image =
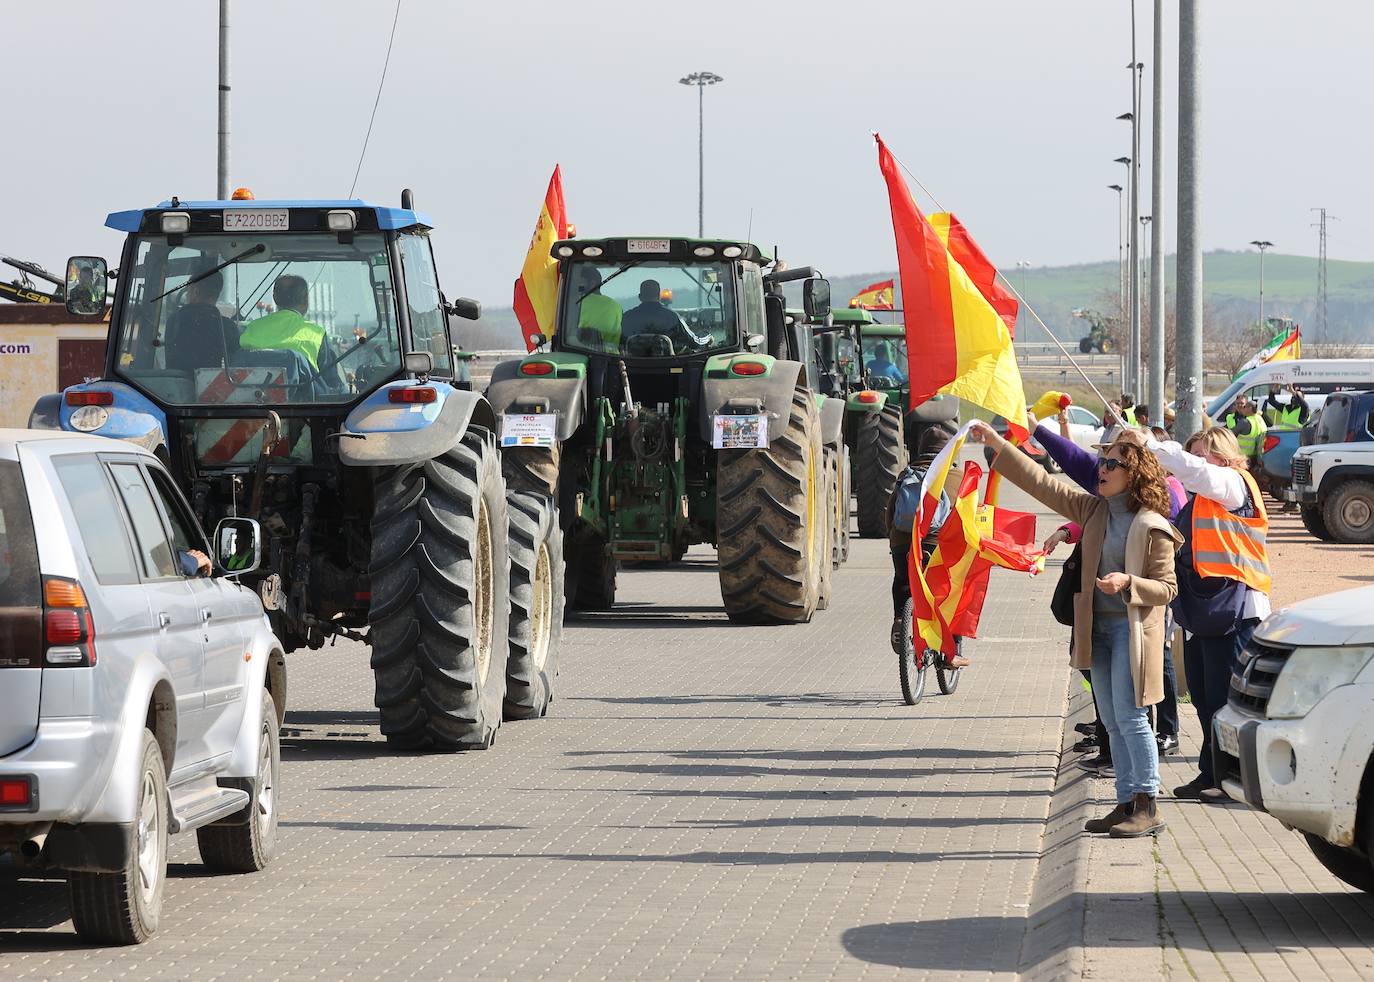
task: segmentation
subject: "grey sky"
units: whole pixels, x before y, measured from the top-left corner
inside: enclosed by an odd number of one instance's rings
[[[583,234],[694,233],[696,221],[696,97],[676,80],[691,70],[715,70],[726,82],[707,91],[707,234],[743,236],[753,209],[753,240],[836,274],[893,267],[891,225],[868,131],[875,128],[1004,268],[1024,259],[1038,266],[1113,258],[1118,227],[1111,184],[1125,175],[1112,159],[1128,151],[1128,126],[1113,119],[1129,107],[1129,0],[790,3],[530,2],[479,3],[403,0],[395,49],[357,195],[392,205],[405,185],[436,222],[436,250],[446,291],[507,306],[550,170],[561,162],[570,215]],[[107,211],[151,205],[168,196],[212,197],[215,177],[216,2],[97,3],[6,3],[9,41],[0,69],[7,118],[0,181],[8,199],[0,220],[0,251],[58,267],[68,253],[92,251],[117,261],[119,238],[101,226]],[[1204,13],[1204,247],[1236,249],[1261,236],[1282,252],[1315,254],[1311,205],[1332,209],[1331,257],[1374,260],[1374,216],[1366,186],[1374,142],[1373,5],[1361,2],[1281,3],[1276,0],[1207,0]],[[233,45],[233,183],[251,186],[259,197],[340,197],[348,191],[377,84],[393,9],[391,1],[322,3],[235,0]],[[1173,109],[1177,0],[1167,0],[1166,239],[1173,250]],[[1139,0],[1140,56],[1148,63],[1150,0]]]

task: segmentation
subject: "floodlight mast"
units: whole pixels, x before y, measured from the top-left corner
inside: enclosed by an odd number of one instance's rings
[[[688,74],[679,80],[680,84],[698,87],[699,101],[699,214],[698,237],[704,237],[704,87],[722,82],[724,77],[709,71],[701,71]]]

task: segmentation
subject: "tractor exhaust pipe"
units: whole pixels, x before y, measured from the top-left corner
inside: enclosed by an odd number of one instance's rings
[[[39,826],[37,831],[27,839],[23,840],[20,846],[20,854],[27,860],[35,860],[40,857],[46,844],[46,840],[53,824],[49,822]]]

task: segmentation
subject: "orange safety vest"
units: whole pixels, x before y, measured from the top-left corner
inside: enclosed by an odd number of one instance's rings
[[[1250,517],[1243,517],[1227,510],[1220,502],[1199,495],[1194,497],[1191,546],[1195,572],[1201,577],[1224,577],[1240,581],[1254,589],[1269,594],[1271,581],[1266,542],[1269,520],[1257,483],[1247,470],[1236,469],[1246,483],[1255,514]]]

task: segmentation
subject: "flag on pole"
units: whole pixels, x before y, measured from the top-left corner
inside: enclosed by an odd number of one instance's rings
[[[939,392],[955,395],[1006,418],[1012,438],[1025,441],[1025,398],[1007,324],[955,257],[930,222],[920,211],[899,172],[896,160],[876,133],[879,165],[888,187],[904,299],[911,405],[918,405]]]
[[[549,338],[553,336],[558,284],[558,265],[550,251],[556,241],[567,237],[568,231],[560,168],[556,165],[549,183],[520,276],[515,282],[513,307],[528,349],[533,350],[535,346],[533,336],[537,333]]]
[[[894,300],[895,282],[892,278],[884,281],[877,282],[865,287],[848,303],[851,308],[860,308],[869,310],[890,311],[895,309]]]
[[[1292,321],[1284,321],[1273,338],[1236,372],[1233,378],[1238,378],[1257,366],[1273,361],[1301,359],[1301,333],[1299,324]]]
[[[997,270],[960,221],[951,213],[943,212],[930,215],[930,222],[954,258],[1007,326],[1009,334],[1013,339],[1019,312],[1019,302],[999,281]]]
[[[921,563],[921,541],[929,532],[940,496],[972,422],[966,423],[930,464],[922,485],[921,505],[913,529],[913,540],[908,562],[913,603],[913,635],[921,638],[927,648],[952,656],[955,652],[954,636],[975,637],[993,565],[1034,574],[1043,571],[1045,557],[1036,545],[1035,515],[976,502],[983,471],[976,462],[966,462],[950,514],[937,535],[935,548],[926,564]]]

